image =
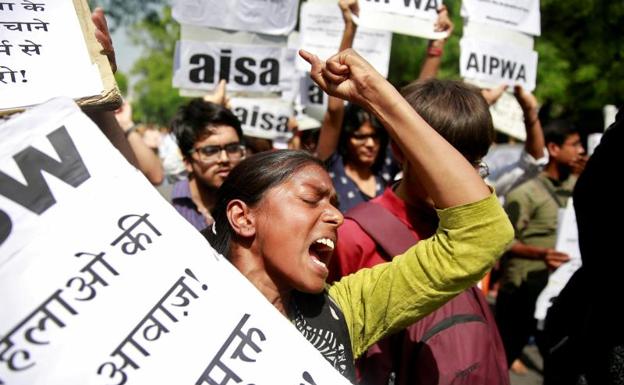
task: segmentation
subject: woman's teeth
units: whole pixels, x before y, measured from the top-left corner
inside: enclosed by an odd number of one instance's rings
[[[317,240],[314,242],[319,243],[327,246],[332,250],[333,250],[335,246],[333,241],[330,239],[326,238],[322,238]]]

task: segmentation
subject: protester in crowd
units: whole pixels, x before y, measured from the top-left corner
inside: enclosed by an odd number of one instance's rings
[[[371,114],[356,105],[349,105],[345,108],[343,100],[329,96],[328,101],[328,108],[323,120],[317,148],[317,154],[320,159],[326,162],[327,168],[337,191],[340,210],[344,212],[356,205],[379,195],[394,176],[385,163],[388,140],[388,135],[382,124]],[[352,46],[357,27],[352,18],[352,14],[358,14],[359,10],[357,0],[339,0],[339,4],[345,25],[343,36],[340,45],[341,51]]]
[[[621,301],[622,289],[620,282],[621,274],[624,269],[624,260],[618,252],[621,233],[619,226],[612,226],[606,220],[599,202],[619,202],[621,191],[613,187],[613,167],[621,162],[621,150],[624,143],[624,113],[621,108],[615,122],[606,132],[575,185],[573,197],[578,229],[579,246],[583,265],[573,276],[548,310],[544,333],[544,385],[568,384],[613,385],[624,384],[624,317],[614,306]],[[609,215],[621,219],[624,215],[621,205],[609,205]]]
[[[137,130],[138,126],[134,122],[132,118],[132,106],[125,100],[121,107],[115,111],[115,116],[127,139],[137,159],[139,169],[153,185],[160,185],[164,179],[164,173],[162,164],[158,156],[144,141],[142,136]]]
[[[501,385],[510,383],[504,351],[493,316],[483,295],[478,287],[471,287],[429,315],[397,335],[387,338],[370,348],[358,363],[362,383],[369,385],[404,384],[453,384],[460,379],[465,383]],[[439,222],[432,201],[416,170],[407,162],[403,162],[403,179],[386,189],[382,195],[346,212],[344,225],[339,228],[335,254],[330,263],[330,280],[336,280],[365,268],[369,268],[390,260],[410,244],[431,237],[435,232]],[[459,82],[431,79],[412,83],[403,90],[402,94],[419,115],[464,156],[476,172],[493,139],[494,133],[488,106],[477,88]],[[403,161],[404,156],[400,148],[393,146],[396,158]],[[452,325],[428,337],[430,333],[444,323]],[[392,234],[391,243],[384,242],[388,235]],[[377,241],[382,236],[382,242]]]
[[[476,286],[468,289],[426,317],[399,333],[384,339],[370,348],[358,362],[360,382],[367,385],[406,384],[453,384],[459,379],[466,383],[493,384],[509,384],[509,377],[504,351],[493,316],[481,291]],[[395,255],[402,253],[411,244],[434,234],[438,221],[433,205],[418,177],[408,163],[404,161],[401,181],[386,189],[382,195],[347,211],[344,225],[339,230],[336,252],[330,263],[330,281],[336,280],[365,268],[389,261]],[[478,170],[494,136],[491,118],[487,104],[476,88],[458,82],[434,80],[439,68],[445,39],[430,42],[419,78],[432,80],[412,83],[402,93],[418,114],[455,147]],[[393,148],[397,159],[402,160],[403,155],[398,148]],[[439,13],[447,17],[447,10],[442,8]],[[439,328],[447,323],[451,327]],[[437,328],[442,330],[431,335]]]
[[[174,185],[172,193],[172,203],[178,212],[199,230],[214,223],[211,212],[215,204],[217,190],[228,176],[233,167],[237,165],[245,156],[245,148],[242,142],[242,132],[240,122],[232,112],[223,106],[198,98],[181,107],[176,114],[171,125],[181,152],[184,157],[184,161],[188,174],[188,180],[181,180]]]
[[[502,270],[496,305],[496,318],[506,351],[508,361],[514,371],[521,373],[527,371],[518,359],[530,336],[537,336],[536,325],[534,315],[536,299],[547,283],[549,270],[554,270],[570,258],[567,254],[555,250],[558,210],[566,207],[567,200],[571,195],[576,179],[572,172],[575,163],[579,162],[584,151],[579,135],[574,126],[562,120],[552,122],[545,127],[545,141],[549,156],[549,161],[543,172],[509,192],[506,197],[505,209],[515,229],[515,241],[505,255],[501,265]]]
[[[510,190],[537,175],[544,167],[548,162],[548,155],[544,148],[544,138],[541,124],[538,113],[539,111],[537,100],[533,94],[523,89],[520,85],[514,86],[514,95],[520,106],[523,112],[524,122],[526,133],[526,138],[523,149],[517,161],[510,163],[497,172],[495,176],[490,176],[486,181],[495,188],[496,192],[502,199]],[[494,89],[488,89],[482,90],[482,93],[490,105],[494,104],[502,94],[507,86],[501,86]]]
[[[438,229],[433,237],[422,241],[392,262],[361,271],[326,288],[327,264],[333,252],[337,230],[344,218],[336,206],[336,193],[321,162],[306,152],[278,151],[254,155],[239,164],[218,191],[214,225],[203,232],[217,250],[226,256],[261,292],[280,312],[293,321],[295,325],[339,371],[354,380],[354,360],[379,339],[412,323],[476,282],[491,265],[511,238],[511,228],[497,200],[468,162],[417,114],[390,84],[353,50],[346,50],[324,62],[303,50],[300,55],[312,64],[311,75],[323,91],[366,107],[384,124],[421,180],[440,217]]]

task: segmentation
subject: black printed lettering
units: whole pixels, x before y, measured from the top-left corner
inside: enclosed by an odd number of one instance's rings
[[[76,188],[89,178],[90,174],[83,162],[79,153],[65,127],[62,126],[47,136],[54,149],[60,158],[60,162],[30,146],[17,153],[13,157],[24,177],[27,184],[23,184],[0,170],[0,194],[31,211],[40,215],[56,203],[55,199],[41,172],[45,171]]]

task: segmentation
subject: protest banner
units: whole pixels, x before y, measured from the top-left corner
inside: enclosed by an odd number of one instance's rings
[[[292,31],[296,25],[299,0],[230,0],[226,1],[220,0],[175,0],[173,4],[173,16],[180,24],[188,24],[219,28],[237,31],[245,31],[276,35],[286,35]]]
[[[292,103],[289,103],[279,98],[247,98],[237,97],[230,100],[232,111],[237,117],[241,123],[244,135],[272,140],[291,139],[292,133],[288,131],[288,120],[293,114],[293,110]]]
[[[139,172],[128,164],[71,99],[55,99],[8,120],[0,126],[0,275],[0,384],[41,384],[50,385],[83,384],[238,384],[349,384],[288,321],[226,260],[215,252],[197,231],[168,204]]]
[[[437,10],[442,4],[442,0],[365,0],[359,2],[360,10],[359,17],[354,17],[355,22],[361,26],[368,28],[381,30],[429,39],[441,39],[447,36],[447,32],[435,32],[434,28],[434,24],[437,18]]]
[[[344,29],[344,22],[339,8],[336,3],[304,2],[301,8],[300,35],[300,48],[313,53],[323,60],[327,59],[338,52]],[[367,60],[378,72],[387,77],[389,64],[392,36],[391,32],[362,28],[357,31],[353,44],[353,48]],[[309,71],[310,65],[298,56],[296,62],[296,68],[302,72]]]
[[[542,331],[544,322],[548,310],[552,303],[554,298],[557,297],[575,272],[582,266],[581,256],[578,241],[578,231],[575,212],[572,198],[569,198],[566,207],[559,210],[557,232],[557,238],[555,250],[565,253],[570,257],[570,260],[560,266],[553,272],[549,276],[548,283],[537,298],[534,316],[538,321],[538,325]]]
[[[327,111],[328,96],[311,78],[309,73],[305,73],[300,78],[300,85],[299,87],[301,104],[306,108],[306,114],[322,122],[326,109]]]
[[[493,41],[481,40],[465,37],[460,40],[460,75],[464,78],[489,82],[494,86],[504,84],[512,86],[518,84],[528,91],[535,90],[537,63],[538,56],[537,52],[520,47]]]
[[[56,96],[66,96],[83,100],[84,104],[118,104],[118,92],[106,57],[99,54],[99,45],[95,40],[89,9],[84,0],[59,0],[51,2],[34,2],[26,1],[0,1],[0,112],[11,112],[24,107],[37,104]]]
[[[180,40],[176,48],[176,62],[174,70],[173,83],[174,87],[211,91],[215,89],[221,78],[228,81],[228,91],[280,92],[287,89],[295,77],[294,58],[295,52],[283,46],[248,45],[212,42]]]
[[[490,106],[490,110],[494,127],[498,131],[522,141],[526,141],[526,128],[524,118],[524,113],[520,105],[509,89],[509,92],[504,92],[496,102]]]
[[[470,20],[485,23],[530,34],[536,36],[541,35],[540,6],[540,0],[462,0],[461,16]]]

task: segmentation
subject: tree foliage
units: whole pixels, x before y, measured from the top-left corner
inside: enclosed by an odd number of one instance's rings
[[[590,131],[598,130],[602,127],[601,109],[606,104],[622,105],[624,101],[621,91],[624,87],[624,42],[621,38],[624,21],[624,3],[598,0],[541,0],[542,35],[535,38],[535,48],[539,55],[536,96],[547,107],[544,112],[551,117],[566,116]],[[130,75],[139,79],[134,88],[136,96],[134,103],[138,118],[153,122],[166,123],[182,100],[171,86],[172,67],[175,42],[179,35],[179,26],[171,17],[170,7],[162,7],[168,0],[90,0],[105,6],[107,11],[117,23],[134,24],[132,28],[134,39],[144,52]],[[390,81],[397,86],[401,86],[416,78],[426,51],[426,40],[395,34],[393,38],[390,65]],[[455,32],[445,46],[440,78],[459,78],[459,43],[462,33],[462,20],[460,16],[461,0],[445,0],[455,24]]]
[[[112,30],[121,25],[130,25],[159,11],[168,1],[166,0],[87,0],[92,10],[96,6],[101,6],[106,10],[107,20],[111,29]]]
[[[185,100],[179,96],[178,90],[172,87],[172,78],[175,44],[179,37],[179,24],[173,20],[170,7],[165,7],[161,12],[149,14],[142,20],[131,27],[131,40],[142,49],[142,55],[134,64],[131,73],[136,79],[134,86],[133,109],[135,117],[138,121],[167,126],[178,108]]]
[[[565,117],[577,122],[585,131],[599,131],[602,126],[601,110],[605,104],[615,104],[620,107],[624,102],[624,42],[621,38],[624,21],[624,3],[595,0],[541,0],[541,15],[542,35],[535,38],[535,48],[539,56],[536,96],[547,107],[545,113],[549,117]],[[390,81],[397,86],[403,85],[417,77],[426,49],[425,40],[407,36],[394,35],[390,66]],[[461,0],[446,0],[456,31],[446,44],[439,78],[459,78],[459,42],[462,32],[462,20],[460,16]]]

